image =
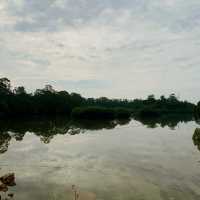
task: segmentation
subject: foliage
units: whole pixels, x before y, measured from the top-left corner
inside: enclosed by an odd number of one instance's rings
[[[190,121],[193,121],[193,116],[190,114],[182,114],[184,115],[177,114],[179,115],[173,114],[165,115],[157,117],[146,117],[134,116],[134,119],[140,122],[149,128],[163,127],[161,128],[167,127],[173,130],[177,127],[178,123],[186,123]]]
[[[197,146],[197,147],[200,151],[200,129],[198,128],[197,127],[194,133],[192,138],[193,140],[194,145]]]
[[[148,107],[146,107],[142,109],[138,112],[138,116],[143,117],[141,118],[146,118],[146,117],[150,118],[154,117],[153,118],[159,117],[161,115],[159,111],[155,109]]]
[[[131,111],[127,109],[121,108],[115,108],[114,110],[115,114],[115,118],[118,119],[129,119],[131,116]]]
[[[107,119],[103,120],[72,120],[65,116],[51,116],[47,117],[47,116],[42,117],[36,117],[16,118],[11,120],[5,119],[0,120],[0,154],[4,153],[8,150],[11,140],[22,141],[25,135],[30,132],[35,134],[36,136],[40,138],[41,142],[46,144],[50,143],[54,136],[58,135],[62,135],[69,134],[69,135],[84,134],[88,130],[94,130],[109,129],[109,130],[114,128],[118,125],[122,126],[123,125],[127,125],[130,121],[130,119],[108,120]],[[9,133],[12,132],[12,134]]]
[[[113,109],[110,109],[98,107],[77,107],[79,108],[75,108],[72,112],[72,118],[79,119],[114,119],[115,117],[115,113]]]
[[[79,119],[118,119],[129,118],[131,117],[131,113],[126,109],[120,108],[117,109],[115,108],[111,109],[113,108],[94,107],[94,106],[92,107],[81,107],[75,108],[72,112],[72,118]]]
[[[200,118],[200,103],[199,101],[195,109],[195,116],[196,118]]]
[[[55,91],[51,85],[47,85],[42,89],[38,89],[33,93],[27,93],[26,88],[25,90],[24,86],[17,87],[12,90],[11,84],[9,79],[5,78],[0,78],[0,117],[20,116],[33,115],[66,115],[70,116],[71,114],[78,117],[83,116],[86,118],[107,118],[111,119],[116,118],[129,118],[131,113],[135,116],[152,117],[157,117],[161,115],[174,114],[192,114],[194,110],[195,105],[186,101],[180,101],[173,93],[168,97],[162,96],[157,100],[154,95],[149,95],[146,100],[138,99],[131,100],[123,99],[109,99],[105,97],[95,98],[83,98],[80,94],[74,93],[69,94],[67,91]],[[196,113],[200,113],[200,102],[196,108]]]

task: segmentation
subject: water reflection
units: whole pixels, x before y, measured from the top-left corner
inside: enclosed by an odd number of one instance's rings
[[[127,124],[131,121],[130,120],[126,120],[104,121],[96,121],[92,120],[92,121],[87,120],[77,121],[71,121],[70,119],[61,117],[63,118],[55,118],[51,119],[47,118],[26,120],[24,119],[18,120],[4,121],[0,121],[0,154],[1,154],[5,153],[8,149],[11,140],[14,139],[17,141],[22,141],[26,133],[29,132],[33,133],[40,138],[41,141],[46,144],[50,143],[54,136],[59,135],[57,134],[63,135],[67,134],[72,135],[80,134],[85,132],[87,130],[113,129],[118,125],[122,126]]]
[[[197,146],[197,147],[200,152],[200,128],[196,128],[194,132],[193,137],[192,137],[194,145]]]
[[[159,126],[163,128],[166,127],[171,128],[169,129],[173,130],[177,127],[179,123],[186,123],[194,120],[192,115],[173,115],[171,116],[162,117],[156,118],[135,118],[135,120],[139,121],[144,125],[148,127],[146,128],[155,128],[159,127]]]
[[[13,199],[14,195],[14,193],[10,192],[9,193],[9,188],[15,186],[16,186],[15,179],[15,174],[13,173],[8,173],[10,174],[6,174],[0,177],[0,199],[3,200]]]
[[[180,200],[199,199],[200,190],[198,189],[199,179],[199,169],[197,163],[198,152],[194,153],[194,146],[191,142],[192,135],[196,126],[195,122],[178,124],[181,122],[186,122],[191,120],[185,118],[180,118],[145,120],[140,119],[141,123],[133,121],[129,124],[129,120],[119,121],[79,121],[73,122],[66,118],[20,120],[0,122],[0,153],[1,162],[0,177],[8,172],[15,172],[17,179],[17,187],[9,187],[7,192],[7,196],[2,192],[1,200],[5,198],[9,199],[8,194],[15,194],[14,199],[19,200],[51,199],[90,200],[100,199],[104,200],[131,199],[149,199],[160,200],[175,199]],[[200,138],[199,131],[195,131],[193,138],[195,143],[199,148]],[[177,125],[180,127],[174,131],[169,130],[174,129]],[[144,125],[156,129],[147,129]],[[161,129],[156,127],[167,127]],[[107,130],[98,131],[105,128]],[[80,134],[75,136],[68,135]],[[61,134],[66,136],[57,136]],[[43,145],[44,142],[49,145]]]
[[[0,137],[0,154],[5,153],[7,151],[11,138],[11,136],[6,132],[1,132]]]
[[[59,134],[62,135],[68,134],[71,135],[82,134],[86,132],[86,130],[92,130],[94,131],[104,129],[114,129],[117,125],[121,126],[129,124],[130,120],[129,119],[125,120],[105,121],[84,120],[78,121],[71,121],[70,119],[62,117],[54,118],[27,119],[0,121],[0,154],[5,153],[8,149],[11,140],[14,139],[17,141],[22,141],[26,133],[29,132],[33,133],[40,138],[41,141],[46,144],[49,144],[54,137]],[[134,119],[140,122],[149,128],[155,128],[159,126],[162,127],[168,127],[171,129],[175,129],[179,122],[184,122],[193,121],[192,116],[177,116],[161,118],[145,119],[140,118]]]

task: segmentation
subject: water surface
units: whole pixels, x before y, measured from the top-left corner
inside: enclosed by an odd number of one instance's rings
[[[74,200],[75,190],[79,196],[78,200],[193,200],[200,200],[200,153],[192,139],[195,129],[200,126],[195,122],[188,119],[142,120],[102,122],[91,122],[87,121],[72,123],[67,119],[43,119],[37,120],[22,120],[1,122],[0,131],[0,176],[10,172],[14,172],[16,177],[16,187],[10,187],[6,194],[1,192],[2,197],[10,193],[14,193],[14,199],[19,200],[36,200],[40,199],[51,200]]]

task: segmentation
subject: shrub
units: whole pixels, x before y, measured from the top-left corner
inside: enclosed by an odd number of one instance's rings
[[[71,116],[74,118],[81,119],[114,119],[115,117],[115,111],[112,109],[103,108],[99,107],[81,107],[73,109]]]
[[[161,113],[160,115],[160,111],[159,113],[157,110],[149,108],[145,108],[141,110],[140,110],[138,114],[140,117],[151,117],[155,118],[156,117],[160,117]]]
[[[115,115],[117,119],[127,119],[131,117],[131,111],[126,109],[120,108],[116,109],[115,110]]]
[[[131,114],[128,110],[120,108],[121,109],[115,109],[100,107],[81,107],[73,109],[72,114],[71,116],[76,119],[123,119],[130,118]]]

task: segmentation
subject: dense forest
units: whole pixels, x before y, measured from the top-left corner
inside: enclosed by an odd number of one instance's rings
[[[195,108],[195,114],[196,118],[200,118],[200,101]]]
[[[200,113],[200,102],[197,107],[193,104],[186,101],[180,101],[173,93],[168,97],[162,96],[157,100],[154,95],[149,95],[146,100],[138,99],[131,100],[123,99],[109,99],[105,97],[97,98],[83,98],[80,94],[74,93],[69,93],[66,91],[55,91],[51,85],[47,85],[42,89],[36,89],[34,93],[28,93],[24,86],[20,86],[13,89],[12,88],[10,80],[6,78],[0,78],[0,118],[15,116],[40,115],[65,115],[80,118],[127,118],[131,115],[141,117],[158,117],[162,115],[177,114],[193,114],[194,110],[196,110],[196,113]]]

